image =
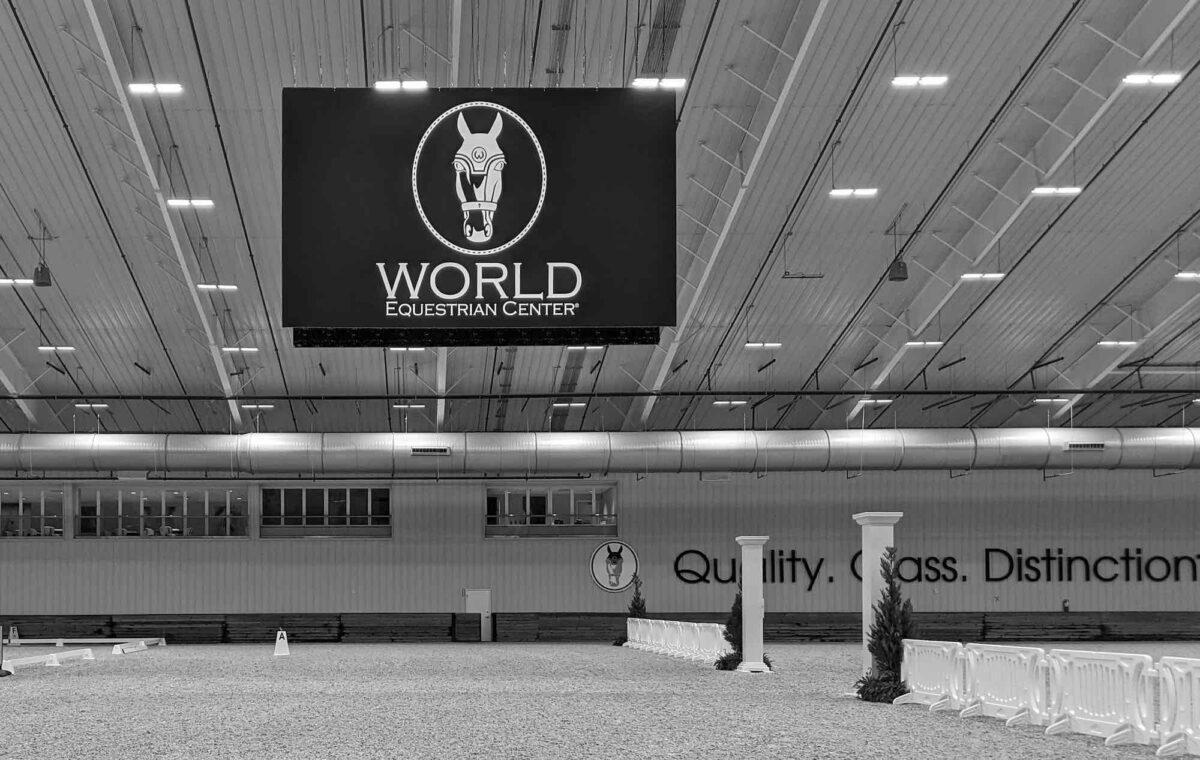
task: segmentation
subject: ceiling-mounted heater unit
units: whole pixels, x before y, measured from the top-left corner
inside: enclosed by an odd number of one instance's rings
[[[1104,451],[1106,446],[1105,442],[1068,442],[1064,444],[1063,451]]]
[[[411,456],[450,456],[451,450],[449,446],[428,446],[426,447],[411,447]]]

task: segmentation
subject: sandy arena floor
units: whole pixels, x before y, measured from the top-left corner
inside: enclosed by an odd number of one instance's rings
[[[292,644],[290,657],[273,657],[271,641],[261,645],[171,646],[118,657],[96,646],[96,661],[27,669],[0,681],[0,757],[6,760],[186,758],[290,759],[327,758],[884,758],[1117,758],[1154,756],[1152,747],[1105,748],[1099,739],[1066,735],[1047,737],[1036,727],[1006,728],[1001,721],[983,718],[964,720],[951,713],[930,714],[923,708],[866,704],[845,696],[856,677],[859,649],[849,644],[773,645],[767,648],[779,672],[764,676],[721,672],[696,664],[606,645],[476,644]],[[1200,644],[1090,644],[1065,647],[1200,657]],[[54,648],[24,647],[5,650],[9,658],[44,653]]]

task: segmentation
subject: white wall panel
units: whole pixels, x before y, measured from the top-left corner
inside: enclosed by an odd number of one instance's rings
[[[804,473],[738,476],[727,482],[702,482],[695,474],[617,478],[620,537],[637,551],[650,611],[716,611],[728,608],[734,592],[733,583],[684,583],[675,573],[675,558],[685,551],[702,552],[726,579],[737,553],[735,535],[771,535],[766,548],[799,558],[765,588],[769,611],[856,611],[859,587],[849,568],[860,537],[850,515],[860,511],[903,511],[896,533],[901,555],[936,560],[940,580],[907,582],[906,592],[921,611],[1055,611],[1067,598],[1073,611],[1194,609],[1200,601],[1200,582],[1193,581],[1191,559],[1181,560],[1182,580],[1048,581],[986,580],[984,558],[988,549],[1039,556],[1047,549],[1095,559],[1123,553],[1200,559],[1199,476],[1192,473],[1155,479],[1147,473],[1087,472],[1043,482],[1040,472],[978,473],[952,480],[943,473],[871,473],[849,480],[842,474]],[[604,593],[591,580],[588,560],[602,538],[483,538],[483,482],[399,483],[393,489],[393,539],[191,539],[125,538],[95,539],[0,539],[0,612],[7,614],[184,614],[189,613],[459,611],[463,587],[492,588],[495,612],[560,611],[623,611],[630,595]],[[703,558],[692,553],[680,567],[701,570]],[[805,563],[817,572],[810,591]],[[1107,561],[1101,572],[1120,569]]]

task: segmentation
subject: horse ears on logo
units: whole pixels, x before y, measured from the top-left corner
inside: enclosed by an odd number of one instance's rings
[[[502,119],[501,114],[497,113],[492,126],[488,133],[489,137],[493,139],[498,137],[502,128]],[[460,120],[461,118],[461,112],[460,114]]]
[[[463,138],[466,139],[472,135],[461,111],[459,112],[457,120],[457,128]]]

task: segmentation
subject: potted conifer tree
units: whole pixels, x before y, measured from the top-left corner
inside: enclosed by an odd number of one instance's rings
[[[902,598],[898,573],[898,561],[894,547],[887,547],[880,561],[880,568],[884,583],[880,598],[873,606],[873,619],[868,636],[868,650],[873,658],[871,672],[860,678],[855,685],[859,698],[866,701],[891,703],[894,699],[910,691],[900,676],[903,656],[903,639],[913,637],[912,612],[911,601]]]

